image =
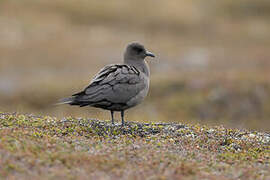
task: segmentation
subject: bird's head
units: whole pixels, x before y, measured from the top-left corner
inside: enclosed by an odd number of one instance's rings
[[[131,43],[128,45],[124,54],[124,59],[127,60],[144,60],[147,56],[154,57],[155,57],[155,55],[149,51],[147,51],[144,47],[144,46],[139,43],[135,42],[136,43]]]

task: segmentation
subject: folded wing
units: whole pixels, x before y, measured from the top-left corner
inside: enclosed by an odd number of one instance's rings
[[[91,82],[89,86],[84,89],[84,91],[78,93],[73,95],[74,97],[73,101],[70,105],[76,105],[85,106],[89,105],[98,107],[107,108],[116,104],[125,104],[131,99],[137,95],[146,86],[143,79],[143,75],[135,67],[126,65],[119,65],[115,64],[113,65],[109,65],[100,70]]]

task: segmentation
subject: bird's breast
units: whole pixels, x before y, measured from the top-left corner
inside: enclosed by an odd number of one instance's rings
[[[127,104],[129,107],[133,107],[141,103],[147,95],[149,90],[149,84],[150,82],[148,77],[144,76],[143,79],[144,84],[143,88],[139,91],[137,95],[131,98],[127,103]]]

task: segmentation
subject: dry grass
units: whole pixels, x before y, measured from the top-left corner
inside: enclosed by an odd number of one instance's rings
[[[0,113],[0,178],[9,179],[53,179],[57,178],[78,179],[173,179],[239,179],[247,180],[260,179],[269,179],[270,147],[270,134],[260,132],[232,129],[227,129],[221,126],[211,127],[206,126],[157,123],[146,124],[128,122],[125,127],[117,126],[111,126],[110,122],[86,119],[65,118],[61,120],[53,117],[16,114]]]

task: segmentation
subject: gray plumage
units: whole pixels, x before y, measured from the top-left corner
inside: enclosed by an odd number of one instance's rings
[[[148,93],[150,80],[149,79],[150,73],[148,65],[144,59],[148,56],[155,57],[151,52],[145,50],[144,46],[138,43],[132,43],[128,45],[124,54],[124,64],[114,64],[108,65],[99,71],[90,83],[90,85],[80,92],[72,95],[72,97],[62,99],[59,104],[64,104],[77,105],[81,107],[86,106],[90,106],[103,109],[110,110],[112,118],[112,123],[114,123],[114,119],[113,117],[114,111],[120,111],[122,119],[122,125],[124,125],[124,111],[129,108],[133,107],[142,102]]]

